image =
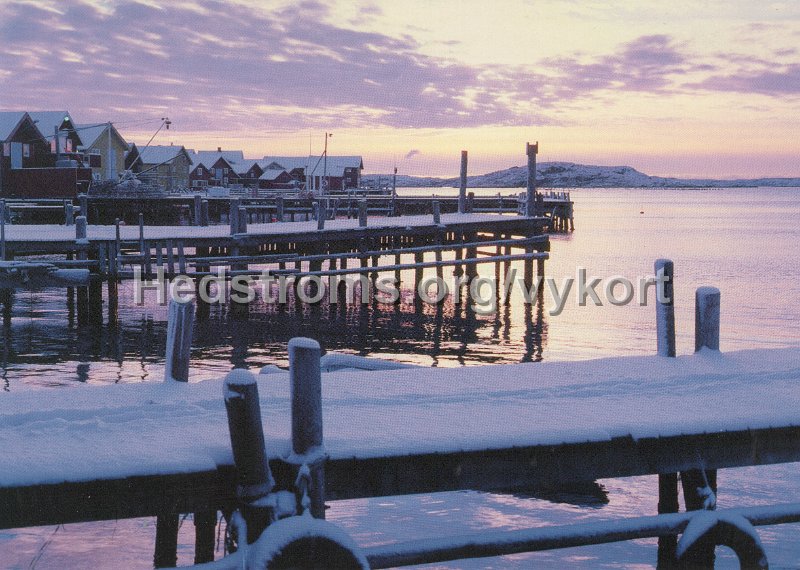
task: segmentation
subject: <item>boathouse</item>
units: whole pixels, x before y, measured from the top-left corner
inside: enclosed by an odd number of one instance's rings
[[[128,144],[125,140],[111,123],[103,123],[99,124],[79,124],[74,127],[79,134],[83,144],[78,147],[78,151],[82,152],[85,156],[84,162],[92,169],[92,176],[94,180],[116,180],[125,168],[125,158],[129,149]]]

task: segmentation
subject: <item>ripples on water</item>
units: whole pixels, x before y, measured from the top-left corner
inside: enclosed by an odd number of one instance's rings
[[[720,190],[574,190],[576,233],[554,236],[546,273],[559,279],[574,275],[578,265],[603,278],[617,273],[631,279],[652,273],[653,259],[670,256],[676,264],[676,314],[679,354],[693,351],[693,290],[711,283],[722,291],[722,349],[800,345],[800,277],[795,250],[800,239],[800,189]],[[196,327],[192,358],[192,379],[216,378],[235,365],[256,368],[270,363],[287,366],[286,341],[297,335],[317,337],[325,349],[371,355],[430,366],[453,366],[547,360],[572,360],[614,355],[653,353],[655,342],[653,307],[578,307],[570,303],[559,317],[547,314],[553,300],[546,294],[542,305],[524,310],[518,298],[496,316],[484,316],[452,303],[415,310],[414,304],[304,307],[301,311],[255,302],[245,320],[216,305]],[[119,325],[77,326],[63,290],[18,292],[3,304],[2,390],[11,391],[64,385],[159,381],[163,374],[166,311],[158,306],[133,307],[130,285],[120,289]],[[608,503],[598,501],[596,494],[574,497],[539,497],[466,492],[333,502],[328,518],[342,525],[363,545],[492,529],[510,529],[656,513],[656,477],[602,480]],[[0,532],[0,566],[27,568],[35,560],[37,568],[149,568],[152,554],[154,520],[130,520]],[[468,561],[431,567],[476,568],[651,567],[655,561],[655,540],[641,540],[609,545]],[[793,464],[724,470],[719,474],[720,506],[767,504],[800,500],[800,479]],[[798,524],[759,528],[774,567],[800,566],[800,548],[793,546]],[[182,565],[192,561],[193,529],[190,518],[182,524],[179,555]],[[726,566],[736,567],[731,555],[721,558]],[[494,267],[481,267],[481,275],[494,275]]]

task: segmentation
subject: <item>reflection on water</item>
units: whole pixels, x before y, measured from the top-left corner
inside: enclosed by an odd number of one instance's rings
[[[575,190],[576,233],[554,236],[546,273],[557,280],[574,275],[577,265],[598,276],[618,274],[631,278],[652,273],[653,259],[666,256],[675,259],[677,346],[682,355],[693,351],[693,291],[698,286],[712,284],[722,289],[721,349],[800,345],[800,269],[795,251],[800,240],[800,189],[628,190]],[[545,360],[569,360],[625,354],[653,354],[655,344],[653,307],[580,307],[570,302],[559,317],[547,314],[553,300],[546,294],[542,303],[525,307],[517,296],[495,316],[480,315],[463,305],[393,305],[289,307],[253,303],[245,320],[230,312],[226,306],[212,306],[195,328],[192,379],[220,376],[234,365],[256,368],[269,363],[287,366],[286,342],[295,335],[317,337],[325,349],[347,351],[431,366],[451,366]],[[2,372],[4,389],[12,391],[47,385],[153,381],[162,379],[166,310],[159,306],[133,307],[130,287],[122,286],[118,323],[77,325],[73,302],[60,291],[19,292],[2,298]],[[601,480],[603,493],[580,496],[462,492],[333,502],[327,518],[345,527],[361,545],[496,529],[512,529],[655,514],[658,487],[655,477]],[[35,558],[37,568],[150,568],[155,525],[150,518],[0,532],[0,566],[26,569]],[[434,568],[652,568],[656,559],[655,540],[639,540],[615,544],[459,562]],[[800,501],[800,470],[794,464],[724,470],[719,473],[719,507]],[[798,524],[759,528],[773,567],[799,567]],[[186,565],[192,561],[193,527],[189,519],[181,526],[179,562]],[[738,567],[730,554],[717,559],[724,568]],[[481,267],[481,275],[493,276],[495,267]]]

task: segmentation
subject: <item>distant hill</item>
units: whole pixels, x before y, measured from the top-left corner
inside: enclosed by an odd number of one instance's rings
[[[604,166],[584,165],[566,162],[544,162],[537,165],[537,186],[554,188],[675,187],[739,187],[774,186],[800,186],[800,178],[767,178],[730,180],[670,178],[646,175],[628,166]],[[481,188],[525,187],[527,183],[528,166],[517,166],[486,174],[468,177],[468,186]],[[440,178],[397,175],[397,187],[458,187],[459,178]],[[365,184],[373,184],[380,178],[383,183],[391,180],[391,175],[366,175],[362,177]]]

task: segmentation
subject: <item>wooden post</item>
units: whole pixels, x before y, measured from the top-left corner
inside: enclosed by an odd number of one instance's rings
[[[657,259],[654,264],[654,270],[657,278],[663,277],[663,302],[659,300],[658,290],[656,294],[657,354],[664,357],[676,357],[674,309],[674,265],[672,261],[667,259]],[[678,480],[677,473],[660,473],[658,477],[658,501],[657,512],[661,514],[678,512],[679,508],[678,497]],[[657,568],[669,568],[674,566],[676,558],[677,535],[659,537],[658,544]]]
[[[88,220],[88,196],[85,194],[81,194],[78,198],[79,200],[81,215]]]
[[[277,196],[275,200],[276,200],[276,221],[280,222],[284,222],[284,198],[281,196]]]
[[[469,192],[467,196],[466,211],[466,213],[472,213],[474,209],[474,202],[475,196],[474,192]]]
[[[201,212],[200,225],[205,227],[209,225],[209,204],[208,200],[201,200]]]
[[[85,216],[81,215],[76,218],[76,222],[75,226],[76,230],[76,240],[87,240],[87,221]]]
[[[699,351],[703,348],[719,351],[720,321],[720,290],[714,287],[699,287],[696,292],[695,329],[695,351]]]
[[[367,209],[367,200],[360,200],[358,204],[358,213],[359,227],[366,227],[367,225],[368,214]]]
[[[466,204],[467,172],[468,152],[462,149],[461,154],[460,183],[460,186],[458,204],[458,213],[466,213]]]
[[[319,455],[323,450],[323,433],[320,360],[321,352],[319,343],[312,339],[298,337],[290,340],[288,344],[292,408],[292,444],[294,453],[299,456],[306,456],[305,462],[311,470],[308,492],[312,517],[325,519],[324,470]]]
[[[71,201],[67,201],[65,204],[65,225],[70,226],[74,225],[74,207]]]
[[[317,226],[318,230],[323,230],[325,226],[325,220],[327,216],[327,209],[321,201],[317,201]]]
[[[440,216],[440,201],[436,200],[431,203],[432,205],[433,223],[437,225],[441,223]]]
[[[674,265],[672,261],[667,259],[657,259],[654,265],[655,274],[657,278],[663,277],[664,284],[663,289],[664,302],[660,301],[656,295],[657,353],[659,356],[676,357],[675,334],[674,297]]]
[[[214,561],[215,532],[218,520],[217,515],[217,511],[201,511],[194,513],[193,517],[195,528],[195,552],[194,563],[199,564]]]
[[[248,220],[247,209],[241,205],[238,209],[237,220],[238,225],[236,233],[241,234],[247,234],[247,226]]]
[[[198,226],[202,225],[201,221],[202,217],[201,207],[202,201],[202,197],[198,194],[194,194],[194,216],[193,225]]]
[[[226,376],[223,389],[233,456],[237,471],[237,495],[243,515],[247,523],[248,536],[247,540],[250,544],[257,539],[270,520],[269,507],[256,507],[252,504],[270,493],[274,485],[274,480],[268,463],[264,440],[257,381],[253,374],[244,369],[235,369]]]
[[[165,381],[175,381],[188,382],[191,343],[195,308],[193,301],[179,302],[170,298],[168,309],[167,342],[165,361]]]
[[[238,233],[239,225],[238,219],[239,215],[239,199],[235,198],[230,199],[229,215],[230,235],[234,235]]]
[[[5,225],[5,219],[6,207],[5,200],[0,200],[0,261],[6,260],[6,248]]]
[[[526,197],[526,206],[525,210],[526,216],[533,216],[537,213],[535,212],[536,188],[536,156],[538,153],[538,142],[534,143],[535,144],[526,143],[526,152],[528,160],[527,190]]]
[[[139,229],[139,239],[140,253],[144,254],[145,247],[144,232],[144,217],[143,213],[139,213],[138,217]],[[149,251],[148,254],[149,256]]]
[[[156,528],[155,551],[153,564],[155,568],[163,568],[176,567],[177,561],[177,544],[179,525],[179,515],[170,513],[157,516]]]

